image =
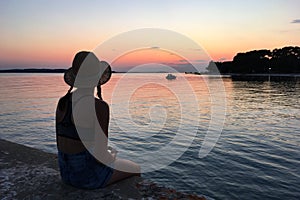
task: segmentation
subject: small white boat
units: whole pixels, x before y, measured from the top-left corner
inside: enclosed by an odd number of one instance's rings
[[[177,79],[176,78],[176,76],[172,74],[168,74],[166,77],[166,79],[171,80]]]

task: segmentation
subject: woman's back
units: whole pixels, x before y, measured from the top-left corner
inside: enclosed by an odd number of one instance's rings
[[[71,95],[69,95],[59,102],[57,114],[56,128],[56,132],[58,152],[58,156],[59,164],[62,180],[67,183],[76,187],[91,189],[97,188],[105,186],[105,185],[110,178],[114,170],[97,161],[90,153],[85,147],[82,142],[76,128],[72,118],[72,104]],[[89,127],[88,126],[84,127],[81,127],[81,132],[85,130],[89,137],[85,137],[85,142],[93,142],[93,137],[94,131],[93,126]],[[60,103],[63,104],[64,109],[60,110],[59,107],[61,107]],[[76,105],[77,101],[74,105]]]

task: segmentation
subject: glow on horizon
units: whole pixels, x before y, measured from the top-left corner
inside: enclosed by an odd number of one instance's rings
[[[0,25],[1,29],[0,46],[0,68],[16,68],[41,67],[65,68],[69,66],[76,52],[82,50],[92,50],[104,41],[117,34],[135,29],[149,27],[167,29],[186,35],[198,43],[210,56],[214,61],[225,60],[231,60],[236,53],[256,49],[269,49],[280,48],[284,46],[300,46],[300,24],[298,20],[300,16],[298,9],[300,5],[300,1],[294,0],[275,0],[271,2],[267,0],[262,1],[256,0],[247,2],[235,0],[223,1],[219,0],[205,1],[189,1],[171,0],[161,1],[157,0],[151,1],[142,1],[134,0],[123,3],[125,1],[94,1],[87,3],[83,1],[36,1],[32,0],[24,1],[13,0],[7,1],[0,1]]]
[[[161,48],[149,48],[147,49],[141,49],[130,52],[116,59],[111,65],[116,71],[126,71],[132,69],[133,67],[150,64],[155,63],[163,65],[173,66],[176,65],[182,65],[182,66],[188,63],[189,62],[180,56],[168,51],[160,49]],[[194,57],[194,60],[199,59],[199,57]]]

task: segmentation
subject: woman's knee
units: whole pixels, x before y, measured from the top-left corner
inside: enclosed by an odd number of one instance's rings
[[[141,167],[136,163],[132,161],[123,159],[117,159],[115,162],[115,169],[117,169],[117,170],[126,172],[140,174],[141,172]]]
[[[139,165],[135,163],[135,170],[138,171],[136,172],[140,174],[141,173],[141,169],[140,165]]]

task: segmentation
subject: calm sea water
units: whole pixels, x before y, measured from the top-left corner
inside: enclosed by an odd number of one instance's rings
[[[124,74],[113,74],[111,81],[103,87],[103,96],[111,106],[110,143],[120,150],[120,157],[133,159],[138,163],[141,152],[156,151],[170,143],[180,128],[180,124],[186,125],[186,133],[191,132],[196,129],[197,136],[186,139],[192,143],[181,157],[171,164],[157,171],[143,174],[143,176],[163,185],[175,188],[181,191],[202,194],[218,199],[300,199],[300,104],[300,82],[295,81],[281,82],[234,82],[229,78],[224,78],[223,82],[226,93],[226,116],[222,134],[211,152],[205,158],[199,158],[198,153],[206,133],[211,118],[211,98],[218,98],[218,90],[220,82],[213,78],[206,79],[200,76],[188,75],[182,75],[172,82],[165,79],[165,74],[131,74],[119,85]],[[56,153],[54,114],[58,98],[65,94],[68,88],[64,83],[61,74],[0,74],[0,89],[1,93],[0,102],[0,138],[37,148],[52,153]],[[175,145],[171,151],[175,152],[188,143],[184,141]],[[199,108],[191,108],[195,100]],[[190,86],[188,90],[185,84],[186,79]],[[211,90],[207,87],[206,80],[210,83]],[[189,95],[192,88],[193,96]]]

